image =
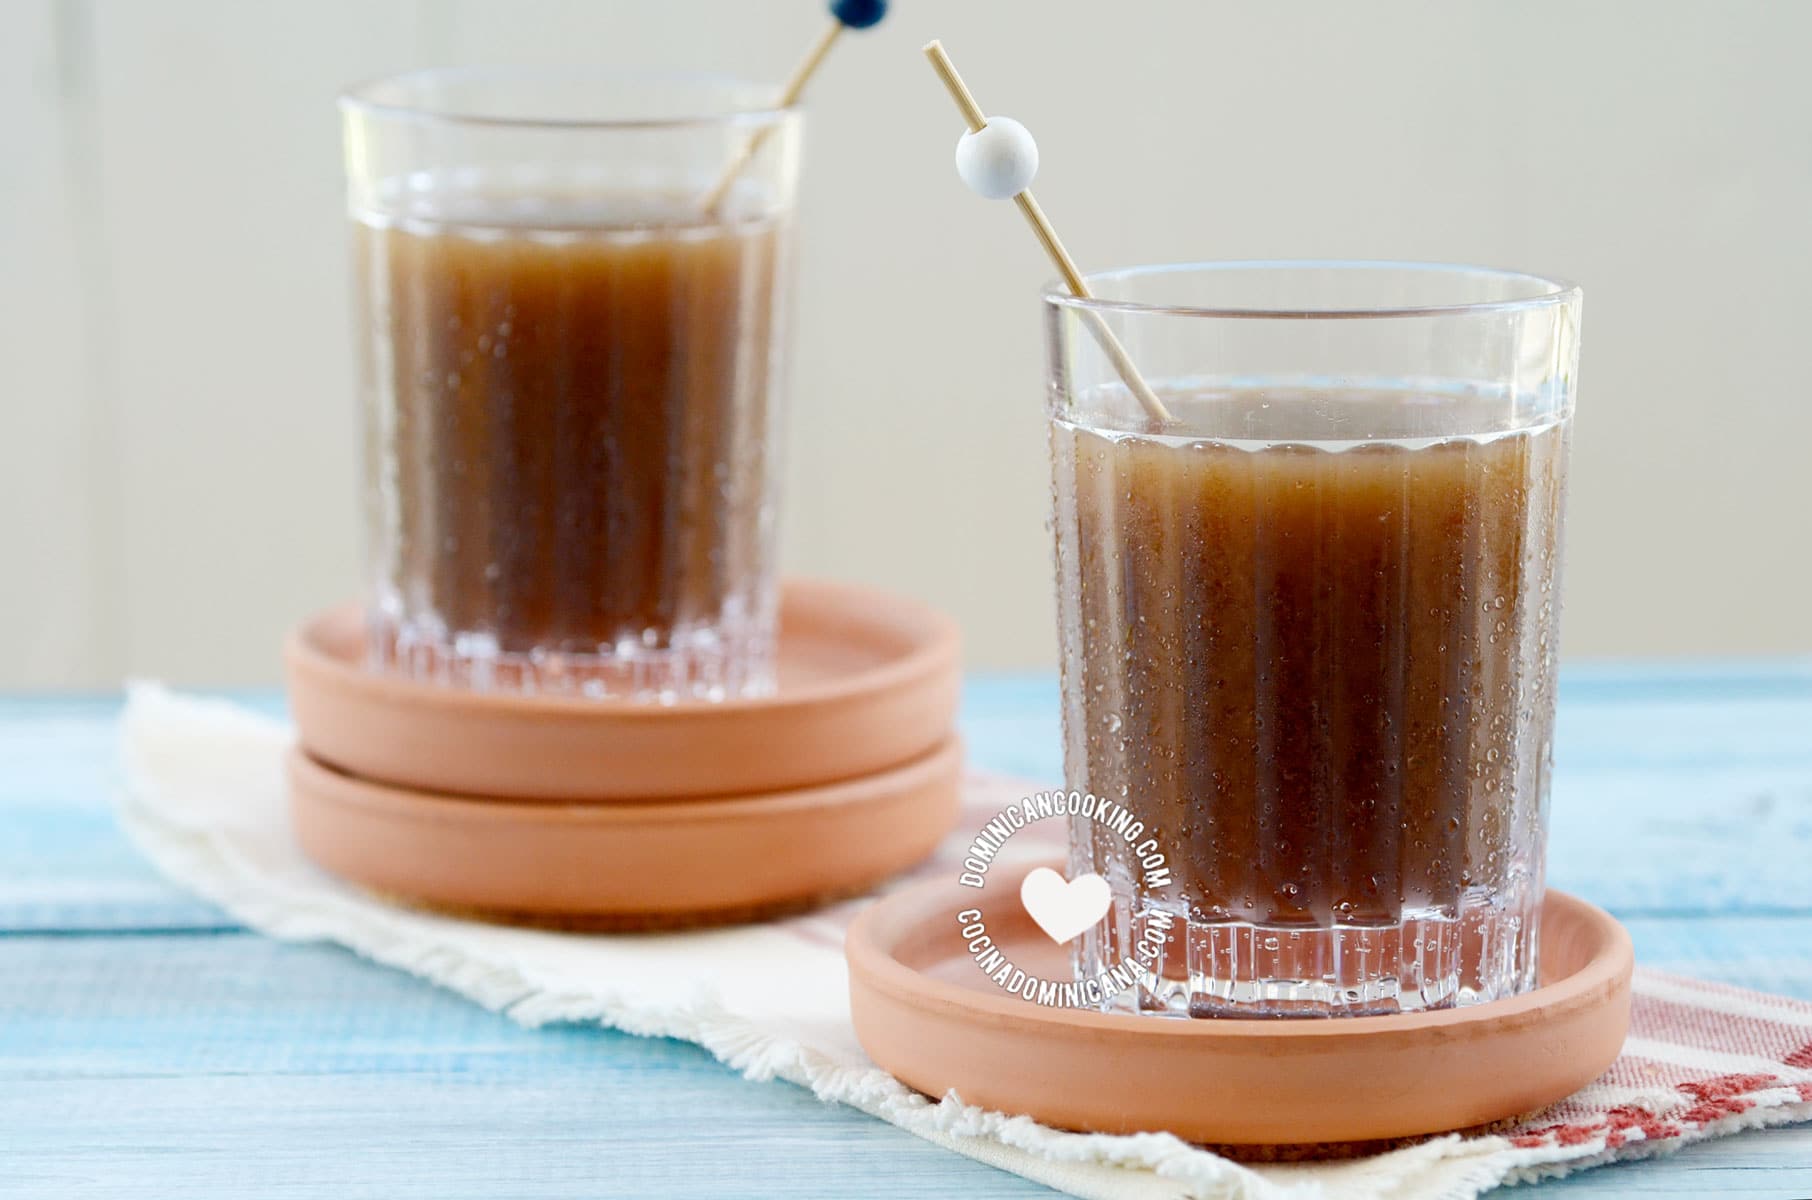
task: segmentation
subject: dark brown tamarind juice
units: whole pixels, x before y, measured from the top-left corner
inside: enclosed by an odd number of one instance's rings
[[[605,192],[519,196],[497,192],[439,196],[408,213],[366,217],[355,225],[355,254],[364,306],[362,352],[366,421],[366,498],[373,537],[373,654],[386,669],[473,687],[666,699],[742,695],[770,687],[775,615],[773,455],[786,240],[782,218],[701,215],[695,195]]]
[[[1528,428],[1503,420],[1503,402],[1382,390],[1346,394],[1234,389],[1167,397],[1179,426],[1237,431],[1227,439],[1097,429],[1053,418],[1051,432],[1069,783],[1128,807],[1168,856],[1172,882],[1145,892],[1124,851],[1097,831],[1073,831],[1079,865],[1100,870],[1131,903],[1117,911],[1088,953],[1115,962],[1145,940],[1164,947],[1141,1007],[1201,1014],[1283,1015],[1400,1011],[1494,998],[1533,985],[1543,817],[1553,716],[1558,570],[1568,428],[1565,418]],[[1437,408],[1444,427],[1480,431],[1463,436],[1416,436]],[[1323,437],[1304,437],[1303,412],[1333,413]]]

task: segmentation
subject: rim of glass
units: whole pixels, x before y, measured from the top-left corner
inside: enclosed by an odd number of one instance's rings
[[[1534,294],[1522,298],[1404,306],[1399,305],[1333,308],[1296,308],[1213,305],[1201,306],[1157,303],[1100,296],[1082,297],[1074,296],[1060,279],[1046,283],[1043,299],[1054,307],[1100,312],[1244,319],[1357,319],[1443,316],[1524,310],[1566,304],[1582,296],[1581,286],[1566,280],[1526,272],[1468,264],[1398,260],[1288,259],[1253,259],[1147,264],[1088,273],[1082,276],[1091,289],[1133,279],[1172,274],[1249,271],[1297,271],[1384,270],[1430,274],[1470,275],[1522,281],[1540,289]]]
[[[426,67],[366,79],[342,89],[337,100],[343,111],[430,124],[492,128],[563,130],[657,130],[729,124],[772,124],[800,112],[798,106],[779,107],[770,103],[649,117],[531,117],[458,110],[377,98],[380,91],[390,88],[406,89],[434,80],[541,80],[560,76],[575,80],[663,83],[718,86],[727,91],[772,92],[772,87],[736,76],[690,71],[624,68],[496,66]]]

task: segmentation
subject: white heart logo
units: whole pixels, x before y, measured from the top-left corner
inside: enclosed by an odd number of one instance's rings
[[[1053,869],[1040,867],[1026,875],[1021,885],[1020,896],[1024,908],[1042,930],[1059,945],[1068,943],[1100,921],[1111,905],[1111,890],[1106,880],[1097,873],[1089,873],[1070,881]]]

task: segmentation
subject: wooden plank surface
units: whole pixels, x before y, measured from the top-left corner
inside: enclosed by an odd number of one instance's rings
[[[527,1031],[450,995],[332,948],[271,944],[156,878],[119,836],[106,806],[116,783],[112,698],[0,700],[0,1196],[602,1196],[1026,1196],[1050,1193],[780,1083],[748,1084],[690,1045],[577,1027]],[[1612,906],[1631,928],[1640,961],[1661,968],[1812,999],[1812,664],[1686,668],[1586,668],[1565,676],[1552,856],[1554,883]],[[1531,1195],[1726,1195],[1787,1200],[1812,1196],[1812,1126],[1749,1134],[1524,1190]],[[994,677],[971,682],[963,724],[978,764],[1046,780],[1056,775],[1055,683],[1047,677]],[[281,702],[264,693],[248,699],[273,712]]]

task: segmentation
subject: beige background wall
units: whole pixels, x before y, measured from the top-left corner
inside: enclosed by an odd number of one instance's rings
[[[916,50],[941,35],[987,105],[1026,121],[1045,152],[1038,192],[1086,266],[1195,257],[1338,256],[1452,259],[1522,267],[1579,279],[1588,293],[1564,644],[1574,657],[1812,651],[1812,405],[1805,362],[1812,309],[1812,3],[1230,3],[1183,0],[899,0],[887,27],[841,46],[813,94],[785,549],[791,568],[870,580],[934,599],[962,616],[978,666],[1040,665],[1051,660],[1036,288],[1047,272],[1012,212],[964,193],[949,166],[958,122]],[[353,430],[334,92],[347,80],[437,62],[585,60],[707,68],[778,79],[821,24],[812,0],[3,0],[0,67],[0,686],[106,685],[131,672],[205,684],[271,681],[279,629],[356,586]]]

